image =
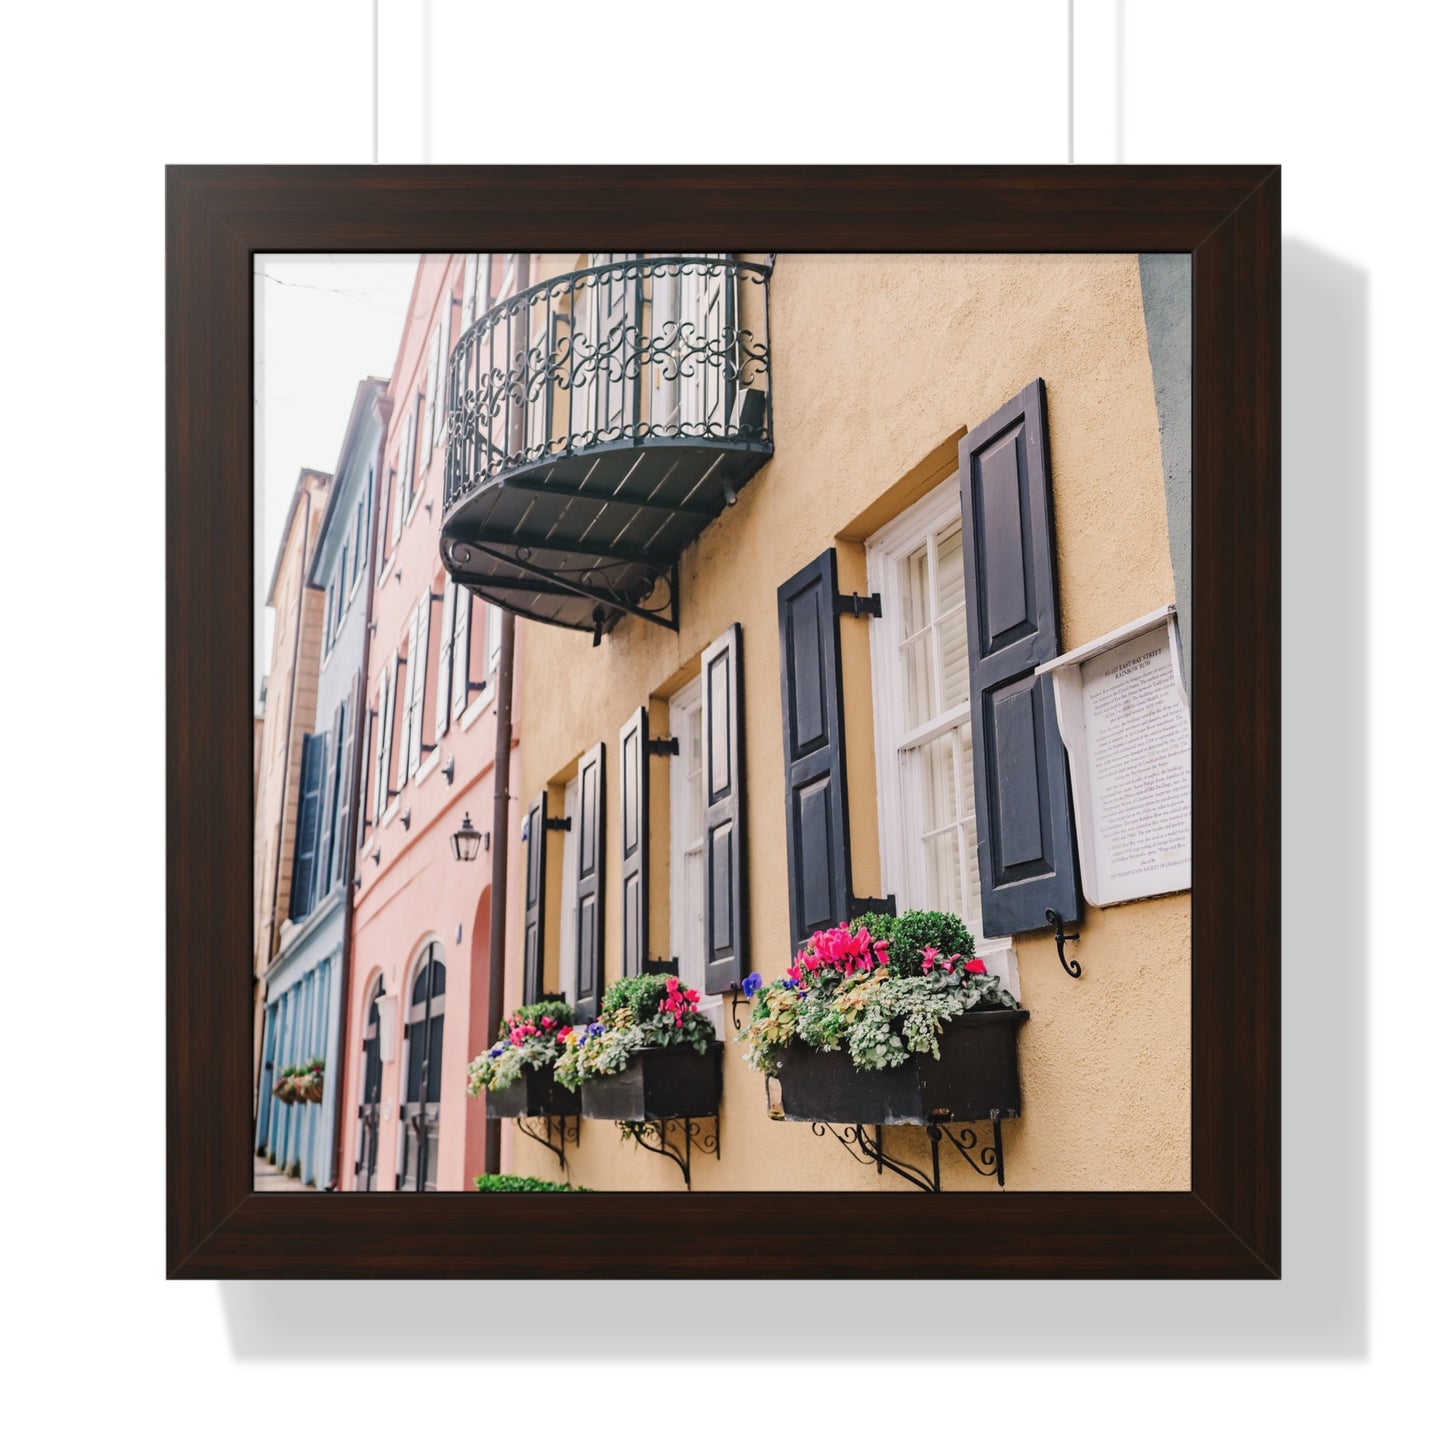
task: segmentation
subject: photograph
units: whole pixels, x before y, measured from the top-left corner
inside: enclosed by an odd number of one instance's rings
[[[1191,1190],[1192,881],[1193,265],[1188,251],[260,253],[253,254],[255,383],[252,1058],[254,1188],[258,1193],[1171,1192]]]

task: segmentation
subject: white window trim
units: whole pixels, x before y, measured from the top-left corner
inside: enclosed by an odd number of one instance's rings
[[[905,730],[902,706],[904,690],[895,663],[902,642],[898,630],[904,605],[897,580],[899,562],[931,533],[959,517],[961,504],[957,471],[865,541],[868,590],[880,594],[883,617],[869,621],[869,631],[875,737],[875,757],[883,892],[897,895],[899,913],[918,905],[908,896],[910,885],[903,863],[903,781],[898,759],[900,748],[919,744],[953,727],[970,712],[967,702],[912,732]],[[1021,999],[1017,956],[1011,937],[984,939],[976,920],[970,923],[977,951],[1011,994]]]
[[[693,739],[689,713],[702,704],[702,680],[700,675],[669,697],[669,731],[678,741],[678,751],[670,760],[669,857],[669,954],[679,960],[679,973],[685,986],[696,987],[701,997],[697,1008],[712,1024],[720,1041],[727,1038],[722,996],[711,997],[703,993],[706,966],[703,958],[702,976],[688,977],[683,973],[685,948],[685,869],[684,848],[687,842],[686,809],[686,774]],[[700,953],[705,953],[705,938],[701,943]],[[696,726],[702,726],[699,713]]]

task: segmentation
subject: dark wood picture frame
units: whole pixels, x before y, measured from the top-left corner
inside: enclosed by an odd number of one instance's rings
[[[167,1274],[174,1278],[624,1277],[1275,1278],[1281,1277],[1280,869],[1280,168],[1272,166],[1188,167],[476,168],[444,167],[177,167],[167,170]],[[252,259],[255,253],[579,249],[979,252],[1191,252],[1193,260],[1193,672],[1194,802],[1192,1053],[1192,1189],[1181,1192],[754,1193],[521,1195],[259,1194],[252,1192],[251,829],[252,537]],[[800,1248],[793,1228],[805,1197],[809,1243]]]

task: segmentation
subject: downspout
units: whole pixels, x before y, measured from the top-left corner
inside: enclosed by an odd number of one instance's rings
[[[505,985],[505,951],[507,935],[507,882],[510,828],[510,788],[515,630],[515,614],[502,609],[496,700],[496,749],[494,767],[494,805],[491,842],[492,870],[486,1042],[495,1039],[500,1033]],[[484,1138],[484,1170],[491,1175],[500,1172],[501,1121],[488,1115]],[[518,257],[514,294],[529,285],[530,255],[525,252]]]
[[[364,805],[363,782],[366,764],[363,752],[365,734],[359,726],[366,711],[375,588],[375,562],[380,526],[375,488],[383,474],[390,409],[383,394],[376,407],[381,423],[371,501],[374,525],[364,583],[365,599],[363,652],[353,733],[353,765],[348,785],[351,791],[347,838],[343,842],[349,863],[345,887],[342,941],[338,982],[340,1010],[337,1047],[341,1066],[333,1072],[338,1084],[333,1102],[333,1142],[329,1192],[338,1190],[342,1164],[341,1100],[348,1083],[346,1072],[348,1023],[350,1016],[349,986],[354,930],[354,872],[358,866],[355,846]]]

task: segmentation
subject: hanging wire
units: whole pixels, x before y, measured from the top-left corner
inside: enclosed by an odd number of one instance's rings
[[[1068,117],[1067,140],[1067,158],[1070,165],[1074,164],[1075,136],[1074,63],[1074,0],[1068,0],[1067,11],[1068,26],[1067,43],[1067,103]]]

